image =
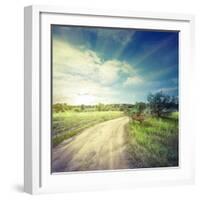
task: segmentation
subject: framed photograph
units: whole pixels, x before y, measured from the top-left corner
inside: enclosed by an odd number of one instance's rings
[[[40,6],[25,7],[25,153],[25,174],[24,183],[25,191],[29,193],[42,193],[80,191],[115,188],[129,188],[152,185],[166,185],[192,183],[194,179],[194,134],[192,130],[192,100],[189,95],[193,93],[192,80],[194,68],[193,64],[194,26],[193,16],[178,14],[148,13],[115,11],[77,10],[58,7]]]

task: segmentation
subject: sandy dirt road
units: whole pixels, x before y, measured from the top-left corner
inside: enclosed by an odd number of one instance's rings
[[[100,123],[83,131],[83,132],[76,136],[63,142],[52,150],[52,172],[57,172],[80,171],[102,170],[111,169],[124,169],[128,168],[128,165],[126,153],[126,135],[125,126],[129,121],[129,117],[122,117],[101,123]]]

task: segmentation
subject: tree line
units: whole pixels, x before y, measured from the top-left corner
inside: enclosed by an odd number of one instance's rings
[[[140,115],[144,114],[149,115],[147,114],[152,115],[159,117],[167,115],[172,112],[177,111],[178,111],[178,97],[172,96],[167,95],[162,92],[160,92],[153,94],[149,94],[147,97],[147,103],[141,102],[137,102],[133,105],[132,109],[127,110],[127,114],[130,115]]]
[[[69,105],[65,103],[58,103],[52,105],[53,112],[59,113],[58,112],[72,111],[77,112],[81,112],[102,111],[122,111],[126,113],[128,115],[138,115],[147,114],[154,115],[160,117],[174,111],[178,111],[178,97],[172,96],[167,95],[162,92],[158,92],[153,94],[152,93],[147,96],[147,102],[137,102],[134,104],[104,104],[100,103],[96,105]]]
[[[69,105],[65,103],[55,103],[57,104],[53,104],[52,108],[53,112],[57,112],[55,113],[68,111],[83,112],[100,111],[124,111],[131,108],[134,105],[130,104],[106,104],[100,103],[96,105]]]

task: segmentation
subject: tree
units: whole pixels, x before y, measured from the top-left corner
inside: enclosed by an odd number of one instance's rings
[[[104,109],[104,105],[101,103],[100,103],[97,105],[96,106],[97,111],[103,111]]]
[[[65,110],[63,106],[63,104],[59,103],[55,104],[54,103],[53,108],[54,112],[64,112]]]
[[[139,116],[143,114],[145,109],[146,109],[147,105],[146,107],[146,103],[142,102],[138,102],[133,105],[126,107],[125,108],[127,109],[124,109],[124,112],[130,116],[136,115]]]
[[[85,105],[83,103],[81,106],[81,111],[83,112],[85,109]]]
[[[159,92],[154,94],[149,94],[147,98],[152,113],[157,115],[159,117],[161,116],[171,109],[177,109],[178,107],[178,103],[177,98],[173,97],[169,97],[171,96],[164,94],[163,92]]]
[[[135,110],[137,115],[141,115],[144,111],[146,108],[146,104],[143,102],[137,102],[135,105]]]
[[[53,104],[53,111],[57,113],[60,112],[64,112],[71,109],[71,107],[66,103],[55,103],[57,104]]]

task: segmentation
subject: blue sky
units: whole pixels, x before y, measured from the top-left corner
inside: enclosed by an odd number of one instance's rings
[[[115,103],[133,103],[146,100],[148,94],[160,91],[170,95],[178,96],[178,32],[151,31],[149,30],[124,29],[80,27],[52,25],[52,44],[53,88],[53,102],[64,102],[75,105],[80,104]]]

